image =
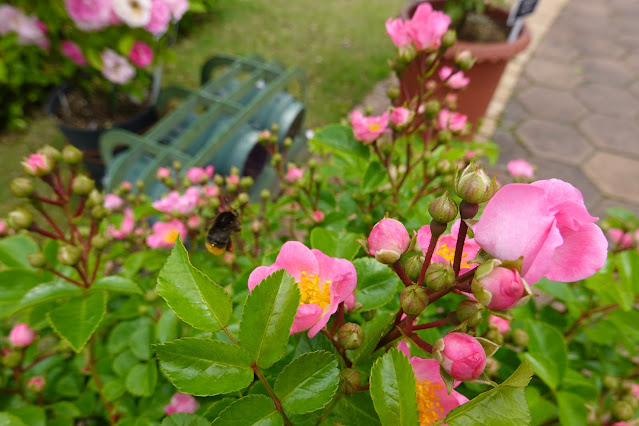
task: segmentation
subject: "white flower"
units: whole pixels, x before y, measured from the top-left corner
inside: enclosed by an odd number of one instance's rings
[[[113,9],[116,15],[124,22],[131,27],[142,27],[148,24],[151,18],[151,14],[152,0],[113,0]]]
[[[118,84],[125,84],[133,78],[136,72],[134,67],[127,61],[127,59],[119,55],[110,49],[107,49],[101,53],[102,65],[102,71],[103,76],[113,83]]]

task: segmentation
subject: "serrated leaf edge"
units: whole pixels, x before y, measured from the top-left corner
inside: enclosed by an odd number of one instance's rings
[[[223,410],[220,413],[211,423],[212,426],[214,426],[215,421],[221,417],[224,412],[232,407],[236,402],[241,401],[247,399],[261,398],[265,398],[269,401],[273,403],[273,411],[277,413],[277,411],[273,402],[268,396],[259,394],[253,394],[251,395],[247,395],[241,398],[238,398]],[[262,419],[265,418],[264,416]]]

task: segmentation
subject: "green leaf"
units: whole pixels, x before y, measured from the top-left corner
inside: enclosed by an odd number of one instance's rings
[[[525,390],[526,398],[528,402],[532,420],[532,425],[537,426],[544,424],[557,417],[557,407],[552,403],[542,398],[538,389],[534,387],[527,387]]]
[[[124,395],[126,388],[125,384],[123,379],[114,379],[109,381],[104,384],[102,392],[106,398],[110,401],[114,401]]]
[[[50,324],[57,334],[69,343],[75,352],[80,352],[100,323],[106,311],[107,295],[102,292],[96,292],[87,297],[75,297],[69,300],[67,303],[56,308],[47,315]]]
[[[284,423],[281,415],[277,412],[273,403],[269,397],[262,395],[250,395],[236,401],[229,406],[212,422],[211,426],[250,426],[254,425],[265,426],[280,426]]]
[[[547,294],[552,296],[566,303],[573,303],[576,301],[576,297],[569,283],[552,282],[546,278],[542,278],[540,281],[535,284],[535,288],[540,290]]]
[[[118,41],[118,50],[120,54],[126,57],[128,57],[134,44],[136,40],[132,35],[123,35]]]
[[[621,282],[621,292],[623,296],[623,303],[621,306],[624,311],[628,311],[631,310],[635,295],[639,293],[639,281],[635,278],[639,276],[639,252],[632,250],[626,250],[619,253],[615,257],[615,261]]]
[[[113,369],[118,375],[122,377],[126,377],[131,369],[138,364],[139,360],[133,353],[131,350],[126,350],[115,357],[113,364]]]
[[[556,390],[560,380],[559,371],[556,363],[541,353],[537,352],[523,353],[523,356],[532,366],[535,372],[551,389]]]
[[[590,401],[594,400],[599,396],[599,392],[593,380],[585,377],[577,371],[570,369],[568,369],[565,374],[561,390],[575,394],[585,400]]]
[[[216,332],[227,325],[232,315],[232,303],[230,298],[223,288],[212,281],[205,275],[192,266],[188,258],[188,253],[178,238],[171,253],[164,267],[159,274],[157,282],[157,293],[164,298],[169,306],[181,320],[194,327],[205,331]]]
[[[3,238],[0,242],[0,262],[9,268],[16,267],[18,268],[33,269],[29,263],[28,259],[28,255],[39,251],[38,245],[29,237],[22,235],[16,235]]]
[[[387,178],[387,174],[381,163],[378,161],[371,161],[368,166],[364,175],[361,186],[364,193],[370,193],[376,191],[379,187],[381,185],[386,182]]]
[[[580,397],[572,393],[560,391],[556,393],[556,397],[559,409],[559,421],[562,426],[581,426],[588,424],[587,419],[588,411],[585,404],[586,402]]]
[[[225,397],[212,403],[206,409],[204,416],[207,420],[211,421],[218,417],[221,412],[225,409],[232,403],[237,400],[237,398]]]
[[[132,368],[126,378],[126,388],[128,392],[135,396],[143,396],[147,397],[152,395],[155,389],[157,382],[157,368],[154,361],[149,363],[139,364]]]
[[[362,304],[362,310],[370,310],[378,308],[389,302],[397,293],[397,286],[400,280],[397,276],[388,266],[381,263],[370,257],[356,259],[353,263],[357,273],[357,279],[356,298],[357,302]]]
[[[360,247],[356,240],[359,236],[356,234],[344,232],[338,232],[323,228],[314,228],[310,235],[311,247],[320,250],[325,254],[332,257],[343,258],[351,260],[358,254]]]
[[[337,357],[329,352],[319,351],[304,354],[295,359],[282,370],[275,383],[274,390],[281,401],[286,411],[295,414],[302,414],[317,410],[329,403],[337,391],[339,380],[338,376],[339,372]]]
[[[532,367],[527,361],[523,361],[511,376],[504,381],[500,386],[522,387],[526,387],[530,381],[534,372]]]
[[[4,412],[0,412],[0,426],[26,426],[26,423],[23,422],[21,418],[10,413]]]
[[[141,323],[138,319],[134,320],[117,323],[110,333],[107,342],[107,350],[112,355],[116,354],[124,350],[129,344],[132,335],[139,327]]]
[[[20,268],[10,268],[0,272],[0,319],[3,319],[14,313],[23,297],[35,286],[39,284],[43,281],[43,277],[32,270]]]
[[[339,421],[349,426],[362,426],[379,425],[381,422],[376,413],[369,392],[362,391],[350,396],[341,396],[334,409],[334,411]]]
[[[142,360],[149,360],[151,357],[152,331],[150,324],[145,324],[139,328],[130,336],[129,345],[132,352],[137,357]]]
[[[251,367],[252,361],[248,353],[240,347],[211,339],[191,338],[185,338],[153,346],[160,361],[160,367],[167,377],[181,392],[199,396],[206,396],[232,392],[245,388],[253,381],[254,373]]]
[[[414,426],[418,424],[417,398],[415,390],[416,384],[413,369],[407,357],[394,347],[374,363],[370,378],[370,393],[376,411],[383,425],[407,425]]]
[[[157,323],[156,332],[156,342],[162,343],[174,339],[178,337],[178,327],[179,323],[177,317],[172,310],[168,309],[164,309]]]
[[[554,327],[539,321],[528,320],[524,325],[529,336],[528,351],[532,353],[536,352],[542,354],[555,363],[558,369],[559,379],[558,383],[560,383],[567,368],[568,361],[566,344],[562,333]]]
[[[103,277],[95,281],[91,286],[91,290],[104,290],[112,292],[124,293],[133,294],[143,294],[140,288],[133,280],[120,276],[106,276],[108,277]]]
[[[194,414],[186,413],[177,413],[167,417],[162,421],[161,426],[209,426],[210,424],[206,419],[200,416]]]
[[[346,352],[348,357],[355,365],[368,360],[387,329],[393,322],[395,317],[395,312],[381,311],[380,309],[373,320],[361,324],[364,331],[364,341],[361,347],[355,350],[350,350]]]
[[[19,407],[15,408],[11,408],[11,413],[16,416],[20,418],[26,424],[30,426],[46,426],[46,417],[45,410],[39,406],[31,405],[26,405]]]
[[[318,131],[313,137],[312,142],[321,144],[331,149],[336,155],[349,158],[355,156],[365,159],[369,157],[370,152],[368,147],[362,143],[354,139],[353,133],[351,127],[337,124],[331,124]]]
[[[79,296],[85,293],[83,289],[66,281],[56,281],[40,284],[28,291],[20,301],[17,311],[33,307],[45,303],[72,296]]]
[[[299,288],[292,277],[285,270],[279,270],[265,279],[253,289],[244,306],[240,323],[239,335],[240,345],[250,353],[261,368],[267,368],[279,360],[285,352],[291,328],[300,300],[300,293]]]

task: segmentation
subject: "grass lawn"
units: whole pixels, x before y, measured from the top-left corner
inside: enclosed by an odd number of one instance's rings
[[[217,10],[209,15],[200,17],[188,34],[180,38],[176,50],[178,60],[166,66],[163,84],[178,84],[188,87],[198,87],[200,66],[210,56],[217,53],[243,55],[258,53],[267,59],[275,59],[283,62],[288,66],[301,66],[308,77],[307,127],[313,128],[337,120],[343,116],[371,90],[375,83],[388,75],[386,60],[393,55],[393,47],[385,32],[384,23],[387,18],[397,14],[406,0],[219,0]],[[63,139],[47,116],[39,113],[32,120],[27,131],[20,133],[0,134],[0,157],[4,171],[0,177],[0,214],[4,215],[17,203],[8,189],[10,180],[22,174],[20,164],[22,158],[46,143],[62,147]]]

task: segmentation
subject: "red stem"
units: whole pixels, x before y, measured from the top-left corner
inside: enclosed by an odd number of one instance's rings
[[[417,284],[421,286],[424,284],[426,271],[430,265],[432,257],[438,241],[440,235],[436,235],[433,233],[431,233],[431,237],[428,248],[423,265],[422,266]]]
[[[456,277],[458,276],[460,271],[463,252],[464,244],[468,229],[468,226],[464,220],[461,220],[456,244],[454,261],[453,265],[453,269]]]
[[[61,273],[54,269],[45,269],[47,270],[62,278],[79,287],[84,288],[84,285],[78,281],[71,278]]]
[[[413,325],[412,329],[413,331],[441,327],[439,326],[444,326],[449,324],[448,318],[444,318],[442,319],[423,324]]]
[[[409,286],[414,285],[412,281],[408,276],[402,266],[400,260],[398,260],[392,264],[392,268],[402,281],[404,285],[408,287]]]

